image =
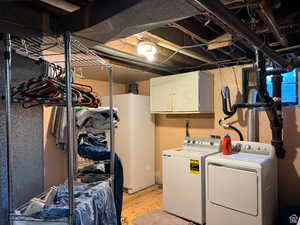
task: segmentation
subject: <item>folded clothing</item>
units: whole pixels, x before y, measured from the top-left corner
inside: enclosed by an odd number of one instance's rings
[[[95,146],[79,145],[78,148],[78,154],[83,158],[92,160],[97,161],[101,160],[105,160],[109,159],[109,157],[105,157],[110,154],[110,153],[107,148],[100,146]]]
[[[107,147],[107,141],[108,143],[105,133],[99,133],[95,134],[89,133],[83,133],[78,136],[78,144],[83,144],[93,146],[100,146]]]
[[[113,225],[117,225],[117,220],[115,206],[111,189],[108,182],[103,182],[96,184],[87,184],[76,186],[74,187],[75,207],[75,225],[96,225],[95,221],[99,221],[97,224]],[[35,213],[31,215],[31,217],[39,219],[55,220],[55,217],[67,217],[69,214],[68,203],[69,199],[67,186],[63,185],[59,185],[57,192],[55,204],[50,205],[46,205],[43,210]]]
[[[80,169],[78,169],[78,176],[81,177],[79,176],[84,176],[86,174],[91,174],[89,173],[96,174],[102,174],[106,172],[104,171],[107,171],[105,167],[105,164],[102,164],[98,163],[100,164],[89,165],[84,167]]]
[[[107,107],[99,107],[101,108],[91,109],[83,109],[77,112],[76,113],[76,126],[81,130],[90,131],[105,130],[110,128],[110,109]],[[119,121],[118,112],[116,108],[113,108],[113,118],[115,124]]]
[[[107,148],[107,140],[104,134],[80,134],[78,138],[78,154],[83,158],[92,160],[96,161],[103,160],[108,160],[110,156],[109,150]]]

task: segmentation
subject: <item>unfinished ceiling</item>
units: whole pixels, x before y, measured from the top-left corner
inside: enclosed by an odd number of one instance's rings
[[[138,70],[136,69],[118,65],[113,63],[112,67],[113,73],[113,81],[119,83],[123,83],[128,84],[146,80],[149,80],[150,78],[157,77],[160,75],[152,73],[151,72],[151,68],[147,71]],[[84,78],[88,79],[97,80],[108,81],[108,77],[107,70],[104,68],[97,68],[93,67],[95,68],[85,68],[77,70],[76,72],[79,76],[80,78],[82,74]]]
[[[127,67],[134,71],[139,70],[149,70],[153,73],[164,74],[170,74],[187,71],[214,68],[239,64],[252,63],[254,59],[254,53],[255,47],[259,49],[273,62],[273,66],[279,66],[288,67],[300,54],[300,10],[296,1],[290,0],[226,0],[221,1],[215,0],[181,0],[175,1],[167,0],[163,1],[157,0],[104,0],[100,1],[92,0],[49,0],[31,1],[12,1],[0,4],[11,8],[1,11],[0,22],[1,30],[5,31],[14,28],[15,34],[21,35],[37,33],[60,33],[66,29],[73,31],[74,35],[104,58],[110,59],[112,63],[117,64],[116,68]],[[142,40],[149,40],[157,45],[158,53],[154,61],[149,61],[136,53],[137,44]],[[26,14],[29,20],[19,22],[17,17],[11,17],[13,11],[21,15]]]

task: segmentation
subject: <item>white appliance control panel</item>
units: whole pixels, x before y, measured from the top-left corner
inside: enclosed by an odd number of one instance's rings
[[[256,142],[236,141],[233,141],[232,143],[233,147],[233,152],[241,152],[253,154],[270,155],[272,155],[274,152],[273,147],[269,144],[260,143]]]
[[[198,148],[204,149],[208,149],[211,152],[219,152],[221,147],[221,141],[220,139],[206,138],[199,138],[189,137],[185,137],[183,146],[186,148],[190,148],[195,150]]]

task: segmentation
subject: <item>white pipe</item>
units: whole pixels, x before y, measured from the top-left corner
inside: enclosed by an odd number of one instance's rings
[[[252,141],[254,142],[258,141],[258,134],[257,117],[257,113],[255,108],[250,108],[248,111],[248,128],[247,126],[248,134],[248,141]],[[248,103],[251,104],[255,104],[256,102],[257,90],[255,89],[250,89],[248,97]]]

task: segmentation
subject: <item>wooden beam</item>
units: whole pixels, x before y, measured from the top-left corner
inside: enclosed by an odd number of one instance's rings
[[[198,49],[201,51],[201,54],[196,53],[187,49],[183,49],[182,46],[180,46],[176,44],[158,36],[148,32],[144,32],[143,31],[142,36],[153,41],[158,45],[160,46],[187,56],[198,60],[201,61],[212,63],[216,63],[216,60],[213,55],[201,48]]]
[[[104,45],[114,49],[128,53],[144,59],[146,60],[144,56],[139,55],[137,52],[137,46],[139,42],[139,41],[136,35],[132,35],[132,36],[126,38],[113,41],[107,43]],[[175,67],[187,65],[194,65],[198,63],[198,61],[189,57],[185,56],[186,55],[177,54],[170,60],[169,60],[165,63],[164,64],[171,67]],[[154,60],[156,62],[162,62],[172,54],[173,54],[173,51],[157,45],[157,53]]]
[[[203,43],[207,43],[210,41],[206,39],[202,37],[201,37],[193,32],[189,30],[183,26],[177,23],[173,23],[169,25],[173,27],[174,27],[188,35],[196,40],[197,40]],[[236,57],[236,55],[231,54],[233,53],[226,52],[226,51],[222,49],[218,49],[219,52],[232,58]],[[212,50],[210,49],[209,49],[207,50]]]
[[[177,23],[171,23],[170,26],[175,28],[179,30],[188,35],[196,40],[201,41],[199,42],[207,43],[208,41],[207,39],[203,38],[187,29],[183,26]]]
[[[226,33],[222,35],[211,41],[211,42],[217,42],[209,45],[208,46],[208,50],[211,50],[220,48],[227,47],[232,45],[232,39],[232,35],[228,33]],[[231,40],[231,41],[226,42],[222,42],[227,40]],[[221,43],[217,43],[218,42],[219,42]]]
[[[39,0],[42,2],[52,6],[63,10],[67,12],[72,12],[77,10],[81,8],[80,7],[64,0]]]
[[[274,35],[276,39],[280,42],[282,46],[288,46],[289,44],[287,39],[283,33],[281,32],[279,27],[275,19],[272,14],[273,13],[269,10],[269,6],[267,4],[266,0],[262,0],[259,4],[260,7],[259,8],[258,13],[261,18],[270,29]]]

